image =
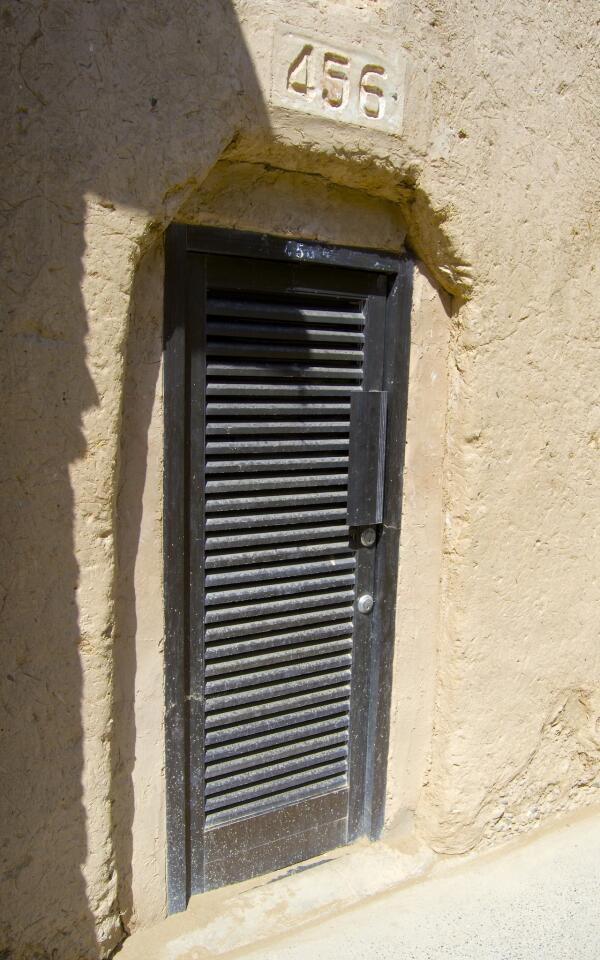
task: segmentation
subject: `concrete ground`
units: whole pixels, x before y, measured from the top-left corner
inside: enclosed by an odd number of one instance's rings
[[[433,860],[421,851],[403,854],[381,843],[356,849],[344,857],[254,886],[232,887],[220,893],[221,905],[212,893],[198,898],[186,915],[170,919],[152,931],[131,937],[118,960],[204,960],[211,956],[233,956],[256,960],[444,960],[600,960],[600,816],[597,811],[565,820],[494,852],[475,857]]]
[[[600,817],[548,833],[512,851],[479,860],[407,888],[388,893],[317,926],[246,954],[246,960],[406,960],[440,960],[447,957],[456,960],[571,960],[598,960],[600,956]]]

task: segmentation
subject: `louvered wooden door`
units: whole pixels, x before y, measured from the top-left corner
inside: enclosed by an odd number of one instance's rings
[[[370,443],[357,394],[370,394],[378,407],[376,427],[384,438],[385,332],[390,280],[383,272],[238,254],[188,251],[178,276],[186,295],[174,291],[185,333],[182,383],[185,459],[182,480],[174,492],[184,499],[185,606],[181,620],[185,649],[186,812],[189,890],[207,889],[300,861],[347,842],[368,829],[370,777],[369,727],[373,722],[373,681],[378,649],[377,528],[360,542],[367,525],[348,521],[349,482],[358,519],[366,467],[357,460],[379,456]],[[360,613],[358,596],[374,597],[374,609]],[[175,276],[175,256],[169,274]]]

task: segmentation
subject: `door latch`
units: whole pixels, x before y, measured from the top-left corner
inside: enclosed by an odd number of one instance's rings
[[[368,526],[383,523],[383,502],[387,401],[387,393],[380,391],[365,391],[353,395],[351,400],[347,518],[348,526]]]

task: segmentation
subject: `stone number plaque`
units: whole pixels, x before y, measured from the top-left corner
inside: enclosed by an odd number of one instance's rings
[[[327,44],[291,31],[282,31],[275,36],[272,99],[277,103],[304,112],[396,133],[401,131],[404,93],[404,64],[399,56],[384,61],[381,56],[372,55],[361,49],[348,50],[334,44]]]

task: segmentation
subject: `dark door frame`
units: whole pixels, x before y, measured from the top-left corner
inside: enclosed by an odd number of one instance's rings
[[[365,798],[365,834],[375,840],[383,828],[395,629],[395,609],[406,424],[413,262],[408,255],[397,256],[379,252],[221,229],[172,224],[165,234],[164,362],[164,507],[165,679],[165,743],[167,858],[167,902],[169,914],[184,910],[189,900],[192,851],[190,817],[190,715],[193,705],[189,687],[190,667],[189,634],[189,571],[194,556],[189,534],[189,456],[191,365],[195,333],[188,321],[190,304],[200,291],[193,289],[199,272],[186,268],[195,254],[213,254],[340,267],[384,275],[387,285],[383,389],[389,392],[384,500],[384,520],[376,550],[375,579],[378,600],[373,613],[373,636],[377,638],[371,650],[371,689],[367,727],[367,756]]]

